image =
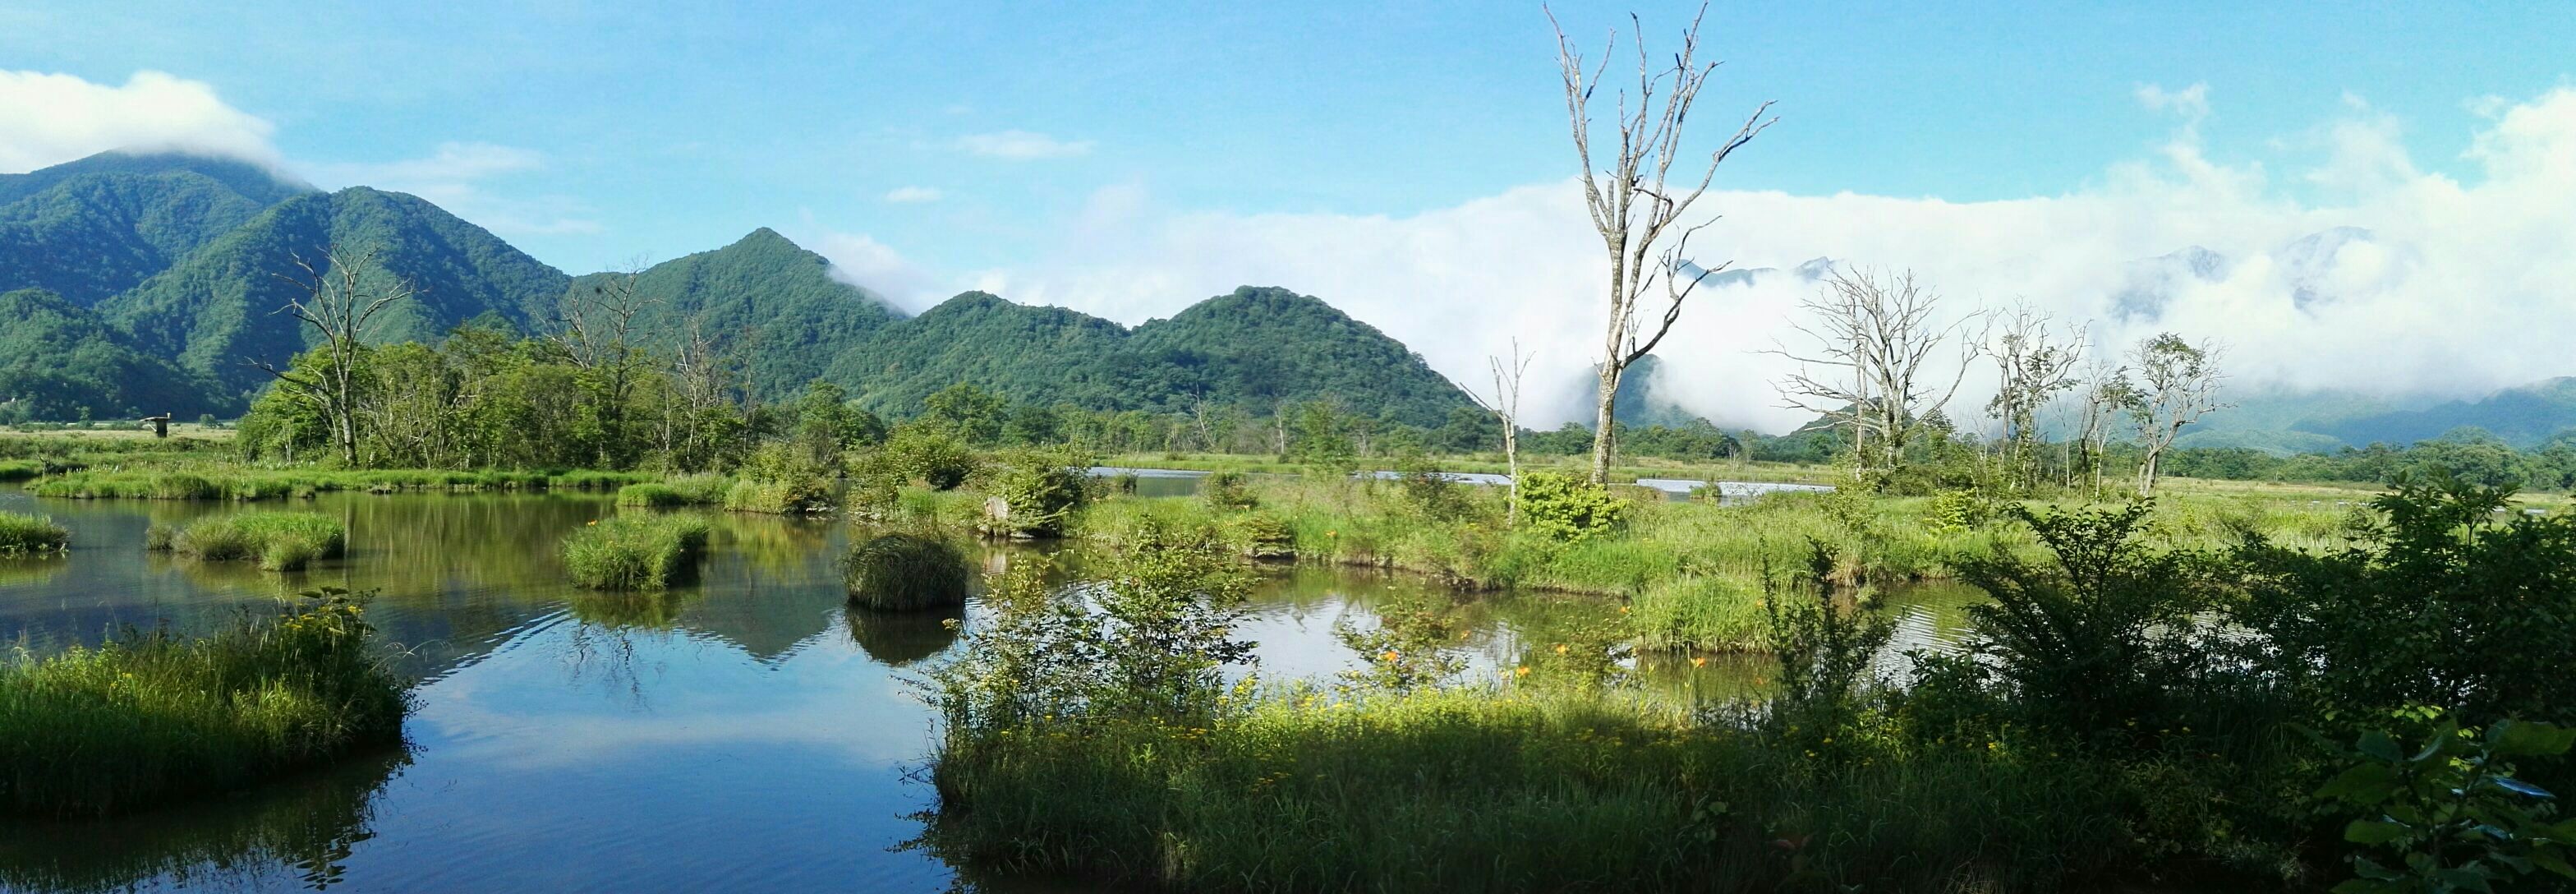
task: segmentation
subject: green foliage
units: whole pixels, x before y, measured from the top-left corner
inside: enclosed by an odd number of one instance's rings
[[[65,419],[84,413],[103,418],[135,419],[143,415],[234,409],[238,404],[210,393],[206,381],[147,351],[92,312],[45,290],[0,291],[0,318],[10,321],[0,335],[0,420]]]
[[[396,744],[411,701],[383,662],[358,600],[343,591],[323,590],[276,618],[247,617],[207,637],[184,639],[163,632],[126,634],[96,650],[78,649],[39,661],[22,655],[0,665],[0,809],[19,815],[50,817],[97,816],[123,812],[161,802],[229,791],[368,748]]]
[[[29,287],[48,289],[84,308],[132,287],[257,214],[262,208],[303,191],[253,164],[198,155],[106,153],[25,174],[0,175],[0,291]]]
[[[963,440],[948,427],[930,423],[914,422],[897,426],[888,440],[885,449],[891,460],[908,478],[920,481],[935,490],[945,491],[957,488],[980,468],[980,461]]]
[[[1063,535],[1069,516],[1086,502],[1093,483],[1088,472],[1095,458],[1069,449],[1019,449],[1002,459],[991,483],[991,492],[998,501],[999,516],[987,519],[992,533],[1015,538],[1051,538]]]
[[[1466,494],[1465,487],[1432,466],[1428,459],[1417,454],[1400,458],[1397,463],[1397,486],[1405,507],[1427,518],[1442,521],[1459,521],[1475,515],[1478,507]]]
[[[866,391],[864,384],[828,374],[836,358],[848,357],[899,316],[881,297],[833,277],[828,261],[764,227],[721,249],[688,255],[652,266],[635,276],[636,293],[656,302],[639,312],[635,324],[645,344],[657,353],[672,353],[692,334],[705,336],[718,355],[739,358],[742,379],[754,398],[769,401],[790,399],[818,378]],[[574,288],[615,273],[574,279]]]
[[[167,537],[168,548],[179,555],[206,561],[256,560],[262,569],[274,571],[301,571],[313,560],[339,558],[346,548],[346,528],[339,519],[314,513],[242,512],[203,519],[188,525]]]
[[[2280,656],[2276,668],[2319,708],[2349,714],[2420,704],[2442,707],[2472,725],[2509,718],[2576,723],[2576,692],[2559,679],[2570,656],[2576,656],[2576,605],[2576,522],[2564,516],[2532,517],[2508,512],[2510,492],[2449,479],[2407,481],[2371,504],[2384,521],[2372,527],[2366,542],[2318,554],[2273,545],[2260,537],[2238,553],[2250,571],[2244,621],[2263,632]]]
[[[967,596],[970,567],[964,555],[954,544],[934,536],[896,533],[876,536],[853,548],[842,560],[842,577],[852,605],[883,611],[914,611],[963,605]]]
[[[2335,894],[2438,894],[2494,891],[2542,873],[2558,876],[2560,884],[2576,880],[2576,819],[2553,820],[2554,794],[2515,777],[2511,758],[2559,758],[2576,742],[2576,729],[2502,719],[2481,733],[2446,720],[2431,730],[2420,749],[2404,749],[2385,731],[2364,732],[2344,758],[2352,765],[2317,791],[2316,796],[2360,815],[2344,828],[2343,840],[2396,858],[2390,866],[2361,853],[2351,857],[2356,877],[2334,887]],[[2414,715],[2418,720],[2439,714],[2427,709]]]
[[[661,482],[641,482],[624,486],[617,491],[615,502],[619,507],[668,508],[696,505],[715,505],[724,503],[734,484],[726,478],[712,476],[697,476],[672,479]]]
[[[730,511],[772,514],[806,514],[828,510],[832,487],[823,469],[804,452],[789,445],[772,443],[755,451],[742,468],[723,500],[724,507]]]
[[[70,537],[68,530],[47,516],[13,512],[0,511],[0,556],[58,553],[67,551]]]
[[[1252,492],[1246,475],[1240,471],[1220,470],[1209,474],[1200,480],[1198,493],[1202,500],[1221,513],[1251,509],[1259,506],[1259,498]]]
[[[1766,572],[1763,603],[1779,676],[1765,718],[1770,733],[1801,753],[1831,762],[1852,760],[1861,756],[1856,734],[1866,726],[1879,687],[1872,664],[1895,633],[1892,621],[1860,612],[1840,602],[1828,582],[1837,560],[1825,543],[1810,541],[1807,568],[1784,585]]]
[[[1603,488],[1592,485],[1578,475],[1530,470],[1522,475],[1519,485],[1521,527],[1542,537],[1559,542],[1577,542],[1603,534],[1621,523],[1627,513],[1627,505]]]
[[[924,420],[944,426],[973,446],[991,446],[1000,440],[1005,423],[1008,400],[969,383],[960,382],[929,395],[923,402]]]
[[[693,574],[697,559],[703,554],[711,527],[706,518],[692,515],[645,515],[620,515],[601,521],[589,522],[566,538],[561,549],[566,569],[575,585],[597,590],[663,590]]]

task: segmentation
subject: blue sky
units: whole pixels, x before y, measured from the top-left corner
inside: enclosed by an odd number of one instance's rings
[[[419,192],[570,272],[709,249],[768,225],[833,258],[848,276],[915,309],[968,286],[1138,322],[1242,283],[1282,285],[1319,295],[1402,338],[1462,381],[1498,341],[1566,333],[1540,366],[1579,372],[1591,262],[1563,184],[1574,172],[1547,21],[1536,4],[760,4],[757,10],[556,1],[316,7],[291,3],[26,3],[1,11],[0,98],[0,168],[25,166],[120,135],[246,148],[326,187],[362,183]],[[2576,213],[2538,195],[2576,182],[2576,31],[2563,4],[2165,4],[1718,5],[1708,12],[1706,54],[1726,61],[1699,108],[1708,134],[1772,99],[1781,122],[1728,162],[1709,210],[1728,215],[1710,250],[1749,266],[1787,266],[1812,257],[1920,268],[1975,303],[2039,300],[2076,319],[2098,315],[2143,259],[2199,244],[2239,261],[2227,282],[2193,283],[2168,327],[2206,326],[2238,337],[2248,379],[2305,388],[2371,373],[2393,391],[2461,393],[2561,371],[2532,360],[2464,374],[2440,352],[2495,341],[2469,327],[2392,369],[2389,326],[2466,290],[2516,308],[2564,308],[2575,274],[2497,276],[2526,258],[2576,254]],[[1794,301],[1785,289],[1706,302],[1708,358],[1742,358],[1774,338]],[[2377,236],[2309,271],[2282,254],[2305,235],[2341,225]],[[1625,21],[1628,6],[1564,2],[1556,11],[1585,48]],[[2333,275],[2352,299],[2284,317],[2294,280]],[[1653,46],[1666,48],[1692,6],[1639,4]],[[1718,417],[1766,419],[1758,389],[1725,388],[1707,410]],[[137,71],[165,72],[194,112],[138,99]],[[1757,363],[1724,359],[1694,373],[1714,383],[1765,375]],[[29,86],[37,75],[96,87],[71,101]],[[2575,325],[2504,334],[2568,343]],[[2317,326],[2348,351],[2319,358]],[[1494,325],[1456,326],[1467,309]]]
[[[38,3],[0,15],[0,66],[117,83],[143,68],[210,83],[229,104],[275,123],[275,145],[293,162],[382,164],[423,157],[452,141],[534,150],[543,161],[480,184],[539,217],[591,221],[597,232],[508,233],[538,257],[575,271],[714,247],[758,225],[863,232],[932,268],[962,270],[1005,264],[1042,241],[1102,185],[1139,184],[1171,206],[1217,210],[1411,214],[1571,173],[1546,21],[1535,4],[1163,4],[773,4],[740,13],[693,4],[451,3],[317,9],[308,4]],[[1711,10],[1706,42],[1726,64],[1704,104],[1713,119],[1777,98],[1783,122],[1722,175],[1735,187],[1984,200],[2069,192],[2160,138],[2169,124],[2130,99],[2138,85],[2206,83],[2218,107],[2203,129],[2214,156],[2260,156],[2328,116],[2347,92],[2405,118],[2408,145],[2435,170],[2457,163],[2477,96],[2531,96],[2569,77],[2576,30],[2556,4],[2437,10],[2437,4],[2326,9],[2306,4],[2044,4],[1977,6],[1721,5]],[[1012,131],[1046,135],[1081,153],[1015,161],[962,152],[962,137]],[[1566,2],[1557,11],[1587,47],[1631,7]],[[1688,5],[1637,6],[1654,32],[1679,27]],[[903,187],[938,190],[937,202],[885,202]]]

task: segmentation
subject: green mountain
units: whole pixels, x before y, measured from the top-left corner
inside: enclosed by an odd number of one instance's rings
[[[294,262],[299,256],[321,267],[326,248],[378,252],[378,277],[400,277],[418,291],[414,299],[394,305],[375,320],[369,334],[375,342],[434,341],[464,321],[492,312],[523,328],[549,315],[569,284],[568,276],[522,253],[486,231],[414,196],[355,187],[332,193],[303,194],[275,205],[134,289],[104,301],[99,308],[108,319],[133,334],[140,345],[216,382],[225,396],[246,395],[268,379],[250,360],[283,363],[306,346],[307,332],[294,317],[275,312],[302,291],[282,276],[301,274]]]
[[[2459,427],[2481,428],[2517,447],[2534,447],[2557,433],[2576,427],[2576,377],[2560,377],[2505,389],[2475,401],[2453,401],[2425,408],[2395,410],[2328,421],[2303,423],[2298,428],[2357,445],[2372,443],[2406,444],[2437,438]]]
[[[865,343],[839,355],[825,376],[860,396],[863,404],[878,412],[906,415],[917,412],[926,396],[959,381],[971,383],[1018,400],[1106,408],[1135,408],[1140,393],[1126,373],[1134,363],[1128,351],[1129,332],[1116,323],[1062,308],[1022,306],[983,292],[966,292],[914,317],[890,324]]]
[[[108,153],[26,174],[0,175],[0,290],[42,287],[84,307],[133,287],[247,221],[271,205],[307,191],[248,163],[190,155]]]
[[[0,293],[0,320],[9,321],[0,330],[0,415],[22,419],[71,419],[86,410],[97,418],[135,418],[167,412],[185,417],[208,412],[232,412],[239,408],[210,398],[207,383],[138,348],[95,313],[42,289],[25,289]]]
[[[1132,345],[1146,363],[1137,382],[1176,410],[1199,398],[1218,405],[1236,404],[1261,414],[1280,402],[1334,396],[1358,411],[1429,427],[1439,426],[1452,408],[1471,405],[1464,393],[1403,344],[1322,301],[1278,288],[1241,287],[1232,294],[1201,301],[1166,320],[1150,320],[1133,330]],[[1155,366],[1167,366],[1176,371],[1167,377]]]
[[[828,261],[767,228],[761,228],[725,248],[694,254],[647,268],[636,277],[637,295],[650,302],[634,320],[648,342],[668,350],[693,326],[721,349],[739,345],[746,358],[745,372],[756,394],[765,400],[785,399],[826,373],[837,359],[899,317],[880,296],[833,278]],[[573,280],[575,291],[599,287],[613,274],[594,274]]]

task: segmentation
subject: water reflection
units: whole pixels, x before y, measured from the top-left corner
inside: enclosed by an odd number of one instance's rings
[[[0,490],[0,508],[47,513],[74,531],[71,555],[33,566],[0,562],[0,639],[40,654],[98,640],[123,624],[206,630],[242,611],[273,611],[278,597],[322,585],[379,590],[370,616],[402,650],[400,668],[422,681],[407,760],[362,760],[244,797],[102,823],[13,827],[0,836],[0,889],[35,891],[184,888],[386,890],[946,890],[955,874],[930,856],[887,849],[913,836],[933,794],[906,777],[931,747],[932,717],[905,681],[987,611],[977,603],[949,612],[886,615],[848,609],[837,562],[855,534],[847,524],[720,513],[695,581],[662,593],[594,593],[569,586],[557,554],[561,539],[587,522],[623,511],[601,497],[558,494],[323,496],[293,507],[341,517],[351,530],[349,556],[289,574],[144,554],[145,526],[244,510],[227,504],[40,500]],[[1548,594],[1457,594],[1420,578],[1374,571],[1306,566],[1281,569],[1257,591],[1242,635],[1258,642],[1263,677],[1327,679],[1358,664],[1332,634],[1337,623],[1365,626],[1392,606],[1434,606],[1468,634],[1455,644],[1473,681],[1498,681],[1527,652],[1616,613],[1612,600]],[[1682,698],[1738,698],[1764,686],[1764,660],[1643,654],[1633,664],[1648,689]],[[1911,595],[1893,602],[1900,647],[1946,643],[1964,601]],[[1027,546],[979,546],[970,558],[989,571],[1031,554]],[[1057,555],[1056,566],[1077,577],[1087,561],[1077,550]]]

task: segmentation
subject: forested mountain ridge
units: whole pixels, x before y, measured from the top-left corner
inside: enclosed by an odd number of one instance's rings
[[[784,399],[825,375],[838,359],[901,317],[878,295],[833,277],[830,262],[764,226],[726,247],[659,263],[634,274],[635,296],[643,302],[634,322],[648,344],[670,351],[694,329],[719,350],[734,350],[744,356],[744,373],[754,394],[767,399]],[[621,274],[603,273],[578,277],[571,287],[577,291],[604,287]]]
[[[85,307],[132,288],[277,203],[309,191],[247,163],[189,155],[108,153],[27,174],[0,175],[0,291],[41,287]]]
[[[0,292],[0,380],[0,416],[17,419],[128,418],[167,412],[185,416],[236,409],[212,398],[208,383],[139,348],[93,312],[40,288]]]
[[[238,400],[264,385],[268,376],[250,365],[253,360],[282,365],[305,346],[307,334],[294,317],[276,311],[302,292],[287,276],[298,273],[296,257],[322,266],[324,249],[335,246],[345,252],[375,251],[378,279],[400,278],[417,291],[413,298],[390,307],[372,323],[370,337],[381,342],[437,340],[458,325],[490,312],[525,330],[548,315],[571,283],[569,276],[528,256],[480,228],[414,196],[354,186],[335,193],[306,193],[274,206],[165,271],[99,305],[104,316],[133,335],[139,345],[219,384],[223,398]]]
[[[1263,415],[1285,402],[1332,399],[1349,411],[1431,426],[1470,401],[1404,345],[1318,299],[1277,288],[1243,288],[1133,328],[1064,308],[1021,306],[989,294],[967,293],[909,319],[871,291],[837,278],[828,260],[763,227],[727,246],[631,271],[569,276],[419,197],[358,186],[324,194],[245,162],[186,155],[108,153],[26,174],[0,176],[0,291],[44,286],[45,298],[20,297],[33,315],[1,332],[8,368],[120,377],[88,384],[20,376],[0,384],[0,402],[21,418],[68,418],[84,408],[103,419],[130,411],[238,413],[270,380],[252,361],[282,364],[309,345],[310,331],[280,308],[299,295],[297,258],[325,267],[325,252],[374,253],[373,287],[400,280],[417,291],[375,320],[368,335],[375,342],[437,341],[466,320],[499,321],[525,335],[551,331],[569,309],[604,290],[632,287],[634,340],[665,353],[696,339],[729,358],[749,395],[766,402],[788,399],[817,378],[839,384],[865,407],[908,416],[933,392],[964,381],[1016,400],[1098,409],[1173,412],[1230,405]]]

